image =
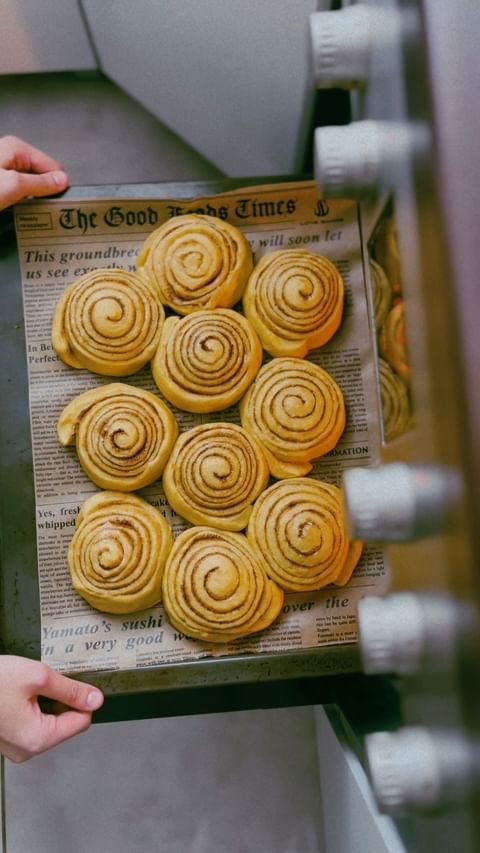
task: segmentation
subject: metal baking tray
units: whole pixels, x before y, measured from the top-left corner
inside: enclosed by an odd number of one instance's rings
[[[356,643],[346,643],[302,651],[247,655],[163,665],[139,670],[87,672],[77,676],[98,685],[108,696],[126,700],[107,703],[99,718],[112,719],[246,707],[269,707],[332,701],[339,688],[340,675],[347,690],[352,678],[357,693],[362,681],[359,652]],[[0,631],[2,652],[40,659],[41,626],[36,553],[35,508],[28,400],[28,386],[20,271],[11,210],[0,217],[0,313],[3,366],[0,377],[1,389],[0,430],[1,509]],[[291,176],[222,180],[218,181],[72,187],[65,194],[65,198],[113,198],[117,197],[190,198],[263,183],[299,179]],[[383,679],[374,679],[379,686]]]

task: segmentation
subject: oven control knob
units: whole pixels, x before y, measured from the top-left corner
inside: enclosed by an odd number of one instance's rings
[[[355,198],[363,199],[391,189],[390,185],[402,164],[409,161],[413,146],[424,145],[423,139],[424,133],[417,127],[411,130],[401,123],[376,120],[366,120],[351,123],[347,125],[317,127],[314,136],[314,172],[319,193],[322,198],[334,197]]]
[[[424,672],[446,672],[452,668],[457,651],[459,631],[466,620],[459,605],[446,595],[422,594],[410,592],[397,592],[382,597],[367,596],[359,601],[357,610],[359,641],[363,670],[368,674],[394,673],[402,675]]]
[[[398,542],[416,539],[438,532],[444,528],[457,506],[461,489],[459,476],[454,469],[437,465],[413,465],[405,463],[391,463],[372,468],[353,468],[344,472],[342,485],[347,524],[351,538],[367,541],[388,542]]]
[[[348,89],[363,88],[369,76],[371,52],[373,47],[390,53],[399,42],[400,28],[400,17],[396,10],[358,4],[336,11],[323,11],[310,14],[310,35],[311,61],[315,83],[318,88],[343,88]]]
[[[420,726],[403,727],[395,732],[379,732],[368,735],[365,740],[367,759],[373,789],[380,810],[394,816],[412,812],[426,812],[450,806],[465,799],[472,787],[476,773],[475,765],[478,761],[478,746],[471,743],[460,730],[430,730]]]
[[[315,82],[319,88],[360,88],[365,82],[368,75],[368,63],[372,33],[371,28],[371,16],[367,7],[359,5],[337,11],[316,12],[310,16],[311,55]]]

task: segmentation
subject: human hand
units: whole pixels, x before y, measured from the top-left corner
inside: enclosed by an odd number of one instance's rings
[[[48,155],[23,140],[13,136],[0,137],[0,210],[29,196],[45,196],[60,192],[68,186],[68,178],[61,165]]]
[[[92,711],[97,710],[103,704],[103,696],[100,690],[90,685],[65,677],[43,663],[25,658],[3,654],[0,658],[0,752],[16,764],[25,761],[86,730],[91,722]],[[40,696],[52,700],[52,713],[44,713],[39,703]]]

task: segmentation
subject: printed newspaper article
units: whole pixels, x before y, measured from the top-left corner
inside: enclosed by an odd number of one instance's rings
[[[57,440],[57,420],[63,408],[75,395],[113,380],[109,378],[68,367],[57,356],[51,345],[52,315],[64,288],[84,272],[103,267],[133,270],[140,247],[151,231],[170,217],[193,211],[218,216],[243,230],[256,260],[266,253],[289,247],[302,247],[324,255],[334,262],[345,280],[346,296],[342,327],[329,343],[307,356],[330,373],[344,392],[348,423],[337,447],[316,461],[310,475],[338,485],[344,468],[377,463],[380,440],[373,345],[363,269],[357,207],[351,200],[319,200],[313,182],[305,181],[248,188],[203,199],[177,200],[130,198],[33,201],[16,206],[16,228],[23,287],[35,484],[38,563],[42,626],[42,656],[50,665],[65,671],[129,669],[220,655],[289,651],[355,641],[356,637],[356,602],[368,592],[384,590],[388,578],[382,550],[367,545],[350,582],[344,587],[330,586],[313,593],[287,594],[281,616],[270,629],[222,647],[186,638],[169,624],[161,604],[143,612],[120,616],[95,611],[73,590],[67,563],[67,551],[83,501],[98,490],[81,469],[74,447],[62,448]],[[210,421],[239,421],[238,405],[211,415],[190,414],[171,407],[182,431]],[[161,510],[177,534],[189,525],[170,509],[159,481],[138,493]],[[160,395],[148,367],[121,380]]]

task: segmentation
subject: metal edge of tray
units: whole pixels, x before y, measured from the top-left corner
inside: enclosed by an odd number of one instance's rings
[[[4,652],[40,658],[40,639],[41,627],[34,518],[35,508],[28,400],[28,381],[19,264],[13,222],[6,215],[0,238],[0,275],[3,280],[0,290],[0,324],[5,368],[0,377],[1,397],[9,403],[1,408],[9,414],[0,424],[2,489],[0,499],[2,570],[0,574],[0,637]],[[358,649],[354,642],[299,651],[184,661],[133,670],[75,672],[70,674],[99,685],[108,695],[133,694],[214,686],[308,679],[361,672]],[[61,198],[67,201],[85,198],[195,198],[238,188],[269,183],[309,180],[311,175],[216,180],[205,182],[181,182],[71,187]]]
[[[353,642],[310,649],[288,652],[235,655],[214,658],[210,657],[194,660],[186,660],[127,670],[86,671],[70,673],[80,680],[86,680],[99,686],[107,694],[140,692],[179,689],[183,686],[198,687],[209,685],[243,684],[261,681],[277,681],[337,674],[346,674],[360,671],[360,659],[357,645]]]

